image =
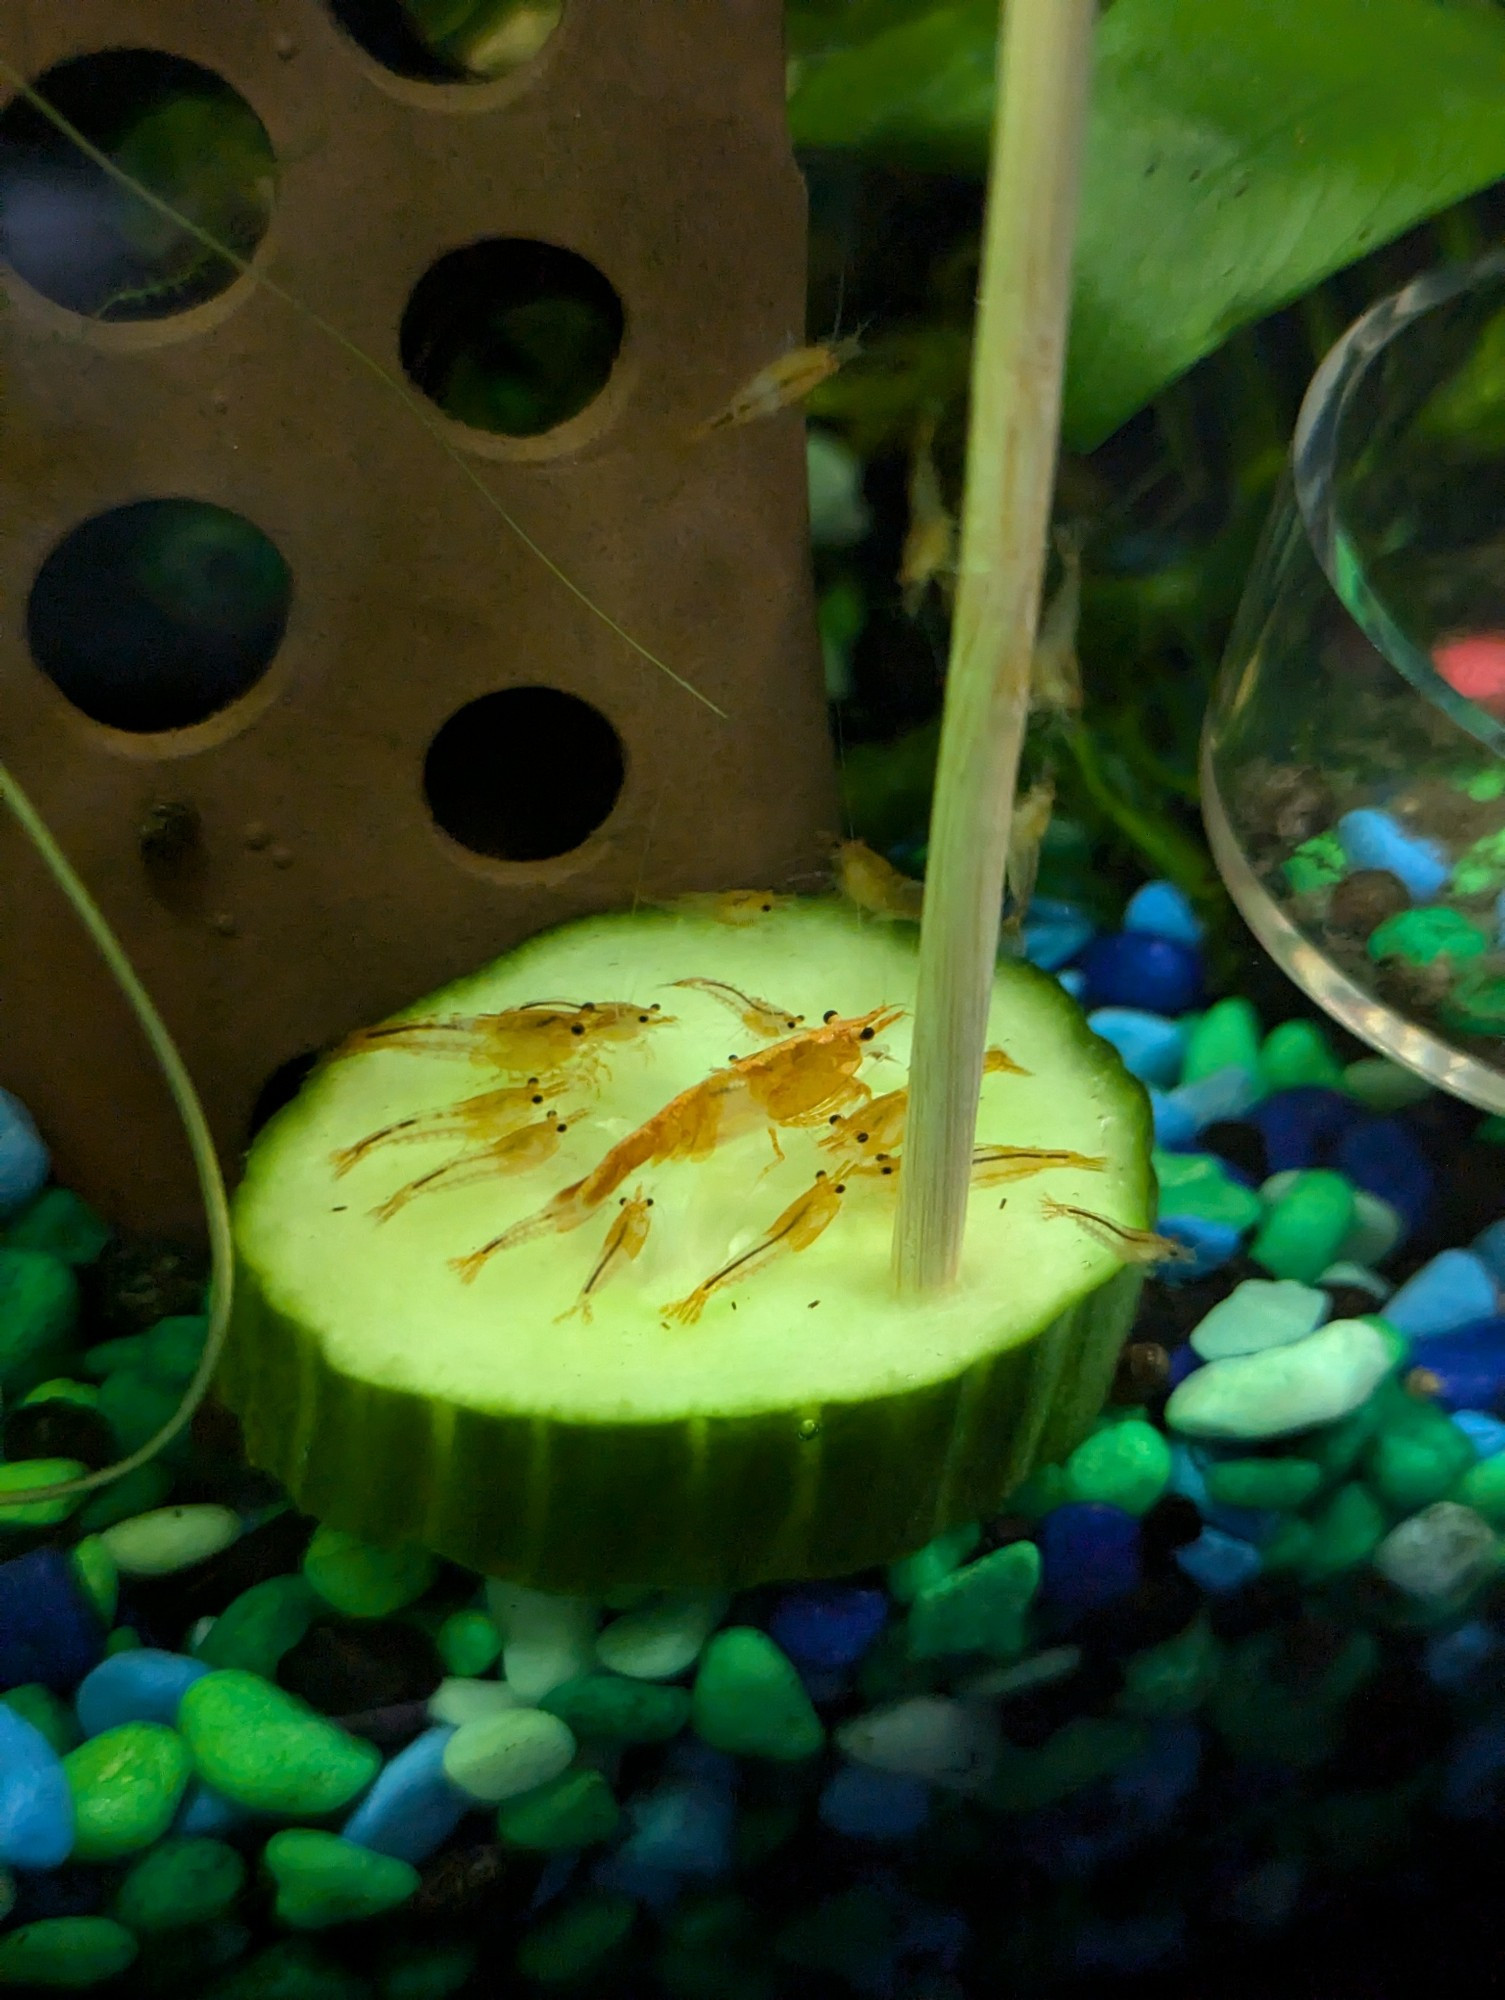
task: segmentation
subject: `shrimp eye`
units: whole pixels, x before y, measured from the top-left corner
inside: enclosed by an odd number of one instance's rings
[[[867,1132],[860,1132],[856,1134],[856,1143],[863,1144],[868,1143],[869,1135]]]
[[[860,1031],[859,1039],[865,1042],[873,1039],[875,1032],[873,1028],[869,1027]]]
[[[654,1199],[650,1197],[645,1200],[645,1207],[651,1208],[654,1204]]]
[[[832,1191],[840,1195],[846,1191],[846,1186],[842,1183],[836,1183]]]
[[[765,902],[760,905],[761,912],[766,913],[771,912],[773,906],[770,902]]]
[[[571,1033],[577,1037],[583,1036],[585,1032],[585,1026],[581,1023],[575,1023],[571,1025]]]
[[[822,1016],[823,1022],[828,1023],[837,1017],[837,1010],[833,1008],[826,1011]]]
[[[648,1014],[640,1014],[638,1017],[640,1024],[646,1024],[650,1018]]]
[[[556,1130],[561,1135],[567,1132],[568,1128],[566,1123],[561,1122],[557,1125]]]
[[[649,1013],[655,1013],[661,1011],[661,1003],[650,1003]]]
[[[840,1114],[832,1114],[828,1120],[829,1125],[836,1126],[842,1122]]]

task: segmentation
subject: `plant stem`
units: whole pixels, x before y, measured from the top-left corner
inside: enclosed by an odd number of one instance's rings
[[[1017,770],[1029,708],[1030,675],[1057,450],[1069,292],[1090,71],[1094,0],[1007,0],[1000,40],[1000,86],[992,147],[973,367],[960,570],[931,827],[910,1081],[910,1110],[893,1257],[896,1280],[910,1294],[933,1292],[954,1280],[959,1264]]]

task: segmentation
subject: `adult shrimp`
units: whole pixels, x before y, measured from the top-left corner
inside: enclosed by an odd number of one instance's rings
[[[379,1222],[386,1222],[420,1194],[442,1192],[496,1178],[505,1178],[541,1166],[554,1156],[569,1124],[551,1117],[463,1151],[455,1159],[408,1182],[371,1212]]]
[[[728,983],[708,978],[693,977],[670,982],[675,987],[703,990],[733,1011],[749,1031],[767,1038],[792,1033],[802,1026],[805,1018],[766,1000],[745,993]]]
[[[667,1317],[689,1325],[698,1320],[714,1293],[754,1274],[781,1253],[801,1251],[815,1242],[837,1217],[849,1184],[845,1178],[832,1177],[822,1169],[813,1185],[794,1198],[757,1241],[725,1263],[684,1298],[661,1308]]]
[[[541,1076],[575,1062],[597,1058],[601,1044],[631,1042],[651,1027],[671,1024],[674,1018],[663,1014],[660,1005],[613,1001],[580,1003],[534,1002],[493,1013],[395,1022],[358,1030],[334,1051],[330,1061],[378,1050],[399,1050],[464,1059],[502,1073]]]
[[[331,1154],[336,1178],[341,1178],[376,1149],[390,1144],[419,1143],[454,1137],[479,1142],[498,1140],[519,1128],[535,1109],[577,1087],[577,1080],[566,1073],[549,1078],[531,1077],[523,1084],[480,1093],[453,1104],[398,1120]]]
[[[1105,1156],[1088,1156],[1067,1149],[1048,1149],[995,1145],[976,1148],[972,1155],[971,1184],[975,1187],[989,1187],[1008,1184],[1046,1170],[1071,1167],[1086,1171],[1103,1171],[1107,1164]]]
[[[608,1232],[599,1257],[572,1306],[556,1318],[556,1324],[578,1315],[590,1324],[594,1296],[622,1264],[636,1260],[646,1245],[651,1226],[652,1196],[645,1197],[640,1187],[632,1197],[622,1197],[617,1215]]]
[[[872,1100],[847,1115],[833,1114],[829,1120],[831,1130],[818,1141],[820,1147],[843,1158],[858,1160],[889,1154],[902,1144],[907,1127],[908,1093],[907,1085]],[[1029,1073],[999,1046],[984,1050],[983,1074],[1008,1073],[1025,1075]]]

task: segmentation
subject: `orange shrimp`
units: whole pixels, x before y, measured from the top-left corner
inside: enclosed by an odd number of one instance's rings
[[[840,842],[835,849],[833,862],[838,891],[859,909],[885,920],[919,922],[922,913],[923,885],[902,874],[860,839]]]
[[[870,1159],[889,1153],[903,1142],[907,1125],[908,1089],[903,1087],[871,1100],[845,1116],[834,1114],[828,1119],[832,1129],[818,1142],[822,1149],[854,1159]],[[1029,1074],[999,1047],[990,1047],[984,1052],[983,1075],[1005,1072],[1017,1074]]]
[[[657,1002],[647,1007],[626,1001],[579,1004],[536,1002],[494,1013],[389,1023],[357,1031],[333,1052],[330,1061],[385,1048],[462,1058],[497,1071],[539,1076],[596,1053],[598,1043],[634,1040],[645,1028],[670,1024],[674,1018],[663,1014]]]
[[[944,504],[933,453],[935,418],[927,415],[918,428],[911,454],[908,488],[909,524],[902,550],[898,580],[903,593],[905,615],[916,618],[931,582],[937,583],[943,595],[948,594],[955,567],[956,520]]]
[[[805,346],[788,352],[753,375],[715,416],[700,424],[690,435],[697,441],[723,428],[740,426],[773,416],[804,399],[861,351],[860,336],[852,335],[839,340]]]
[[[1076,649],[1081,602],[1083,530],[1079,526],[1057,530],[1054,539],[1062,567],[1062,580],[1040,620],[1032,656],[1031,709],[1059,715],[1078,715],[1084,705],[1081,671]]]
[[[1033,784],[1016,805],[1011,823],[1006,861],[1006,882],[1012,904],[1003,928],[1015,936],[1020,934],[1033,896],[1038,875],[1041,846],[1051,820],[1055,797],[1054,780],[1047,776]]]
[[[387,1221],[421,1193],[443,1191],[496,1178],[505,1178],[544,1164],[557,1152],[560,1139],[569,1128],[565,1121],[547,1118],[466,1150],[451,1161],[407,1183],[371,1212],[379,1222]]]
[[[990,1046],[984,1051],[983,1076],[999,1073],[1006,1073],[1026,1076],[1032,1074],[999,1046]]]
[[[722,892],[688,892],[676,898],[665,907],[688,914],[705,914],[715,921],[733,927],[745,927],[793,902],[795,898],[765,890],[734,890]]]
[[[701,989],[730,1008],[751,1032],[767,1037],[785,1035],[798,1029],[804,1022],[804,1015],[792,1015],[785,1009],[765,1000],[744,993],[727,983],[707,978],[694,977],[670,982],[674,987]]]
[[[988,1187],[1011,1183],[1049,1169],[1071,1167],[1089,1171],[1102,1171],[1107,1165],[1105,1156],[1088,1156],[1072,1151],[994,1145],[975,1148],[972,1157],[971,1182],[974,1187]]]
[[[385,1126],[330,1156],[338,1179],[378,1148],[387,1144],[420,1143],[452,1136],[481,1141],[496,1140],[517,1129],[533,1109],[564,1094],[575,1086],[577,1080],[567,1075],[546,1079],[531,1077],[523,1084],[485,1092],[429,1112],[417,1114]]]
[[[874,1039],[901,1017],[904,1009],[882,1006],[860,1016],[843,1018],[829,1012],[820,1027],[807,1029],[770,1048],[736,1060],[731,1068],[745,1079],[752,1101],[764,1115],[777,1157],[782,1157],[776,1129],[817,1124],[834,1112],[867,1103],[872,1093],[856,1072],[869,1053]]]
[[[799,1252],[814,1243],[838,1214],[849,1183],[831,1177],[822,1170],[814,1183],[789,1204],[756,1242],[736,1255],[682,1299],[661,1308],[667,1317],[688,1325],[697,1321],[714,1292],[748,1277],[782,1251]]]
[[[631,1198],[622,1196],[618,1214],[611,1226],[598,1259],[573,1305],[566,1312],[556,1316],[556,1324],[578,1315],[590,1324],[593,1298],[621,1263],[635,1261],[646,1244],[651,1225],[652,1197],[645,1197],[639,1187]]]
[[[1096,1240],[1111,1250],[1125,1263],[1192,1262],[1195,1253],[1183,1243],[1155,1232],[1118,1223],[1093,1211],[1047,1198],[1040,1205],[1040,1214],[1047,1219],[1069,1218]]]

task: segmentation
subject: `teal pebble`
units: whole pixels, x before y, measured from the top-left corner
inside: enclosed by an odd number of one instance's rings
[[[1310,1284],[1336,1259],[1353,1223],[1355,1208],[1354,1189],[1344,1176],[1323,1168],[1298,1172],[1269,1210],[1250,1248],[1250,1256],[1275,1278],[1287,1278]]]

